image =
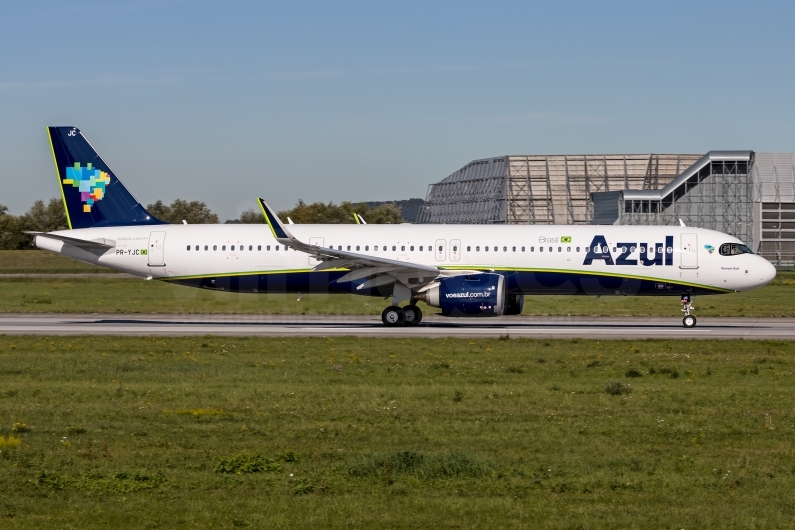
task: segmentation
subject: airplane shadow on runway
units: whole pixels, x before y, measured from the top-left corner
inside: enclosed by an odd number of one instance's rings
[[[492,322],[472,322],[473,319],[460,319],[456,322],[424,322],[415,327],[421,329],[458,329],[462,328],[493,329],[517,329],[551,328],[564,330],[573,328],[582,329],[597,329],[601,330],[610,329],[622,330],[633,329],[660,329],[683,328],[678,320],[672,319],[670,324],[660,323],[578,322]],[[227,326],[273,327],[323,327],[343,329],[348,328],[360,328],[364,327],[384,329],[383,323],[377,321],[367,322],[333,322],[269,321],[201,321],[179,320],[139,319],[101,319],[91,322],[96,324],[119,325],[140,325],[161,326],[176,325],[199,326],[211,326],[215,328]],[[709,328],[728,329],[746,328],[749,326],[729,324],[709,324]],[[755,328],[764,327],[757,324]]]

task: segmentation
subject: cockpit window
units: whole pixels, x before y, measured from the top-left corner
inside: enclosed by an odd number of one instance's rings
[[[743,244],[725,243],[720,246],[720,254],[725,256],[745,254],[746,253],[751,254],[753,253],[750,248]]]

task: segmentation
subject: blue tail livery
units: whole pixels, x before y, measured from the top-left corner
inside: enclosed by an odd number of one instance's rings
[[[153,225],[165,223],[149,214],[146,210],[132,195],[115,175],[76,127],[47,127],[54,161],[64,204],[68,224],[71,229],[111,226]]]

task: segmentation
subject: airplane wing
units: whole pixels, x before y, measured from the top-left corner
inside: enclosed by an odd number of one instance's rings
[[[47,238],[61,241],[84,250],[106,250],[116,247],[116,242],[108,239],[84,240],[56,234],[43,232],[27,231],[26,233],[39,237]]]
[[[304,252],[321,261],[313,270],[320,271],[333,268],[345,268],[351,271],[339,279],[338,282],[346,282],[369,278],[356,289],[370,288],[398,282],[410,288],[422,287],[431,283],[443,273],[436,267],[367,255],[304,243],[293,236],[281,222],[273,211],[263,199],[258,198],[266,221],[277,241],[295,249]]]

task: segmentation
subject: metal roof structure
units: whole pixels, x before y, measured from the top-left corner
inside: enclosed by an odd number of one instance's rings
[[[417,218],[417,223],[508,224],[588,224],[593,218],[592,192],[655,189],[668,183],[700,158],[700,154],[604,154],[600,155],[518,155],[498,157],[473,161],[438,183],[430,185],[424,205]]]

